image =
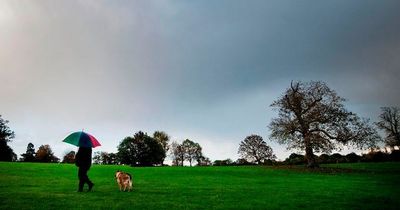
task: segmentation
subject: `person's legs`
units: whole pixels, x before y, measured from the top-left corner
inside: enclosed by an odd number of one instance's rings
[[[89,180],[88,184],[89,188],[88,191],[91,191],[94,185],[94,183]]]
[[[89,188],[88,191],[91,191],[94,185],[93,182],[90,181],[88,176],[87,175],[87,171],[88,171],[87,169],[85,174],[86,176],[86,183],[87,183]]]
[[[84,167],[79,167],[78,173],[79,181],[79,186],[78,191],[81,192],[83,191],[83,188],[85,183],[88,184],[89,187],[89,191],[91,191],[94,185],[89,179],[89,176],[88,178],[87,173],[89,169]]]
[[[79,185],[78,192],[82,192],[83,190],[84,184],[88,182],[87,171],[88,169],[83,167],[79,167],[78,173],[79,181]]]

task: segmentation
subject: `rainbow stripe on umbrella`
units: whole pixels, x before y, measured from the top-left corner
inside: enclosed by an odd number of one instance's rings
[[[97,139],[91,135],[82,131],[78,131],[80,132],[75,132],[66,137],[66,138],[62,141],[79,147],[90,147],[94,148],[101,145]]]

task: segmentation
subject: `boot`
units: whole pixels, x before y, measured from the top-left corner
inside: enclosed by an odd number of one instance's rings
[[[78,192],[83,192],[84,182],[79,182]]]
[[[89,187],[88,191],[91,191],[94,185],[94,183],[90,182],[88,184]]]

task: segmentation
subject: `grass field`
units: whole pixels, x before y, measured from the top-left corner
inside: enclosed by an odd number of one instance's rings
[[[135,168],[124,166],[93,166],[89,172],[89,176],[95,184],[93,192],[77,193],[77,168],[73,165],[61,164],[15,163],[0,163],[0,209],[400,209],[400,163],[366,163],[331,165],[327,167],[356,169],[352,171],[325,173],[317,173],[304,170],[296,170],[284,168],[262,167],[173,167]],[[113,177],[117,169],[129,172],[134,175],[134,192],[119,192],[118,187]]]

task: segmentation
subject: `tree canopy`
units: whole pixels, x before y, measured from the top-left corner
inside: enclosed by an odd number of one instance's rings
[[[193,161],[196,161],[198,165],[210,165],[211,161],[207,158],[203,156],[202,149],[202,148],[199,144],[188,139],[186,139],[180,144],[174,141],[171,145],[171,153],[173,160],[173,165],[178,165],[183,166],[184,162],[184,161],[188,161],[190,166],[192,166]]]
[[[64,155],[62,162],[63,163],[75,163],[75,155],[76,155],[75,151],[72,151],[68,152],[68,153]]]
[[[122,164],[128,164],[133,166],[137,165],[138,166],[146,166],[161,165],[166,155],[166,154],[161,144],[154,138],[149,136],[141,131],[135,133],[133,137],[127,137],[119,144],[118,149],[118,156]]]
[[[99,164],[118,164],[118,158],[117,154],[113,153],[110,153],[102,151],[103,152],[95,152],[95,154],[93,158],[94,162],[94,163]]]
[[[172,165],[179,166],[183,166],[185,158],[185,153],[184,149],[181,144],[177,143],[179,142],[174,141],[170,146],[170,151],[172,159]]]
[[[36,160],[39,162],[44,162],[48,163],[53,162],[59,162],[59,158],[55,157],[50,146],[50,145],[45,144],[47,145],[41,145],[36,152]]]
[[[3,119],[0,114],[0,161],[16,161],[17,157],[17,155],[13,152],[12,148],[7,145],[7,143],[11,141],[15,136],[14,132],[6,125],[10,122],[8,121]]]
[[[397,107],[382,107],[381,109],[381,113],[379,117],[380,121],[378,123],[377,121],[377,126],[384,131],[386,135],[385,140],[386,145],[391,147],[400,146],[400,109]]]
[[[359,148],[363,148],[374,147],[380,139],[375,129],[369,125],[368,120],[360,119],[356,114],[349,111],[344,108],[344,103],[345,99],[339,96],[323,82],[319,81],[313,81],[309,82],[292,82],[287,90],[275,101],[271,105],[274,109],[278,110],[278,117],[273,119],[269,126],[271,133],[270,138],[281,144],[287,144],[289,149],[296,149],[305,150],[307,162],[309,167],[314,167],[318,165],[315,161],[314,152],[329,152],[343,145],[350,145]]]
[[[0,114],[0,141],[10,142],[15,136],[14,132],[11,130],[10,129],[7,125],[9,122],[8,120],[4,120]]]
[[[276,159],[276,157],[273,153],[273,151],[271,147],[266,144],[266,143],[261,136],[257,135],[251,135],[246,137],[243,141],[241,141],[238,152],[242,158],[243,158],[252,163],[254,163],[261,164],[267,160],[272,160]]]
[[[22,156],[21,161],[26,162],[34,162],[36,159],[35,154],[36,156],[35,149],[33,143],[28,143],[26,153],[20,155]]]
[[[195,160],[199,163],[201,158],[203,157],[202,153],[202,149],[200,145],[188,139],[186,139],[182,144],[183,150],[185,151],[185,155],[184,156],[187,161],[189,161],[190,166],[192,166],[192,162]]]
[[[166,132],[162,131],[155,131],[153,134],[153,138],[157,140],[162,146],[165,152],[166,153],[167,153],[169,149],[169,145],[168,145],[170,138]],[[164,161],[165,157],[162,161],[163,163]]]

